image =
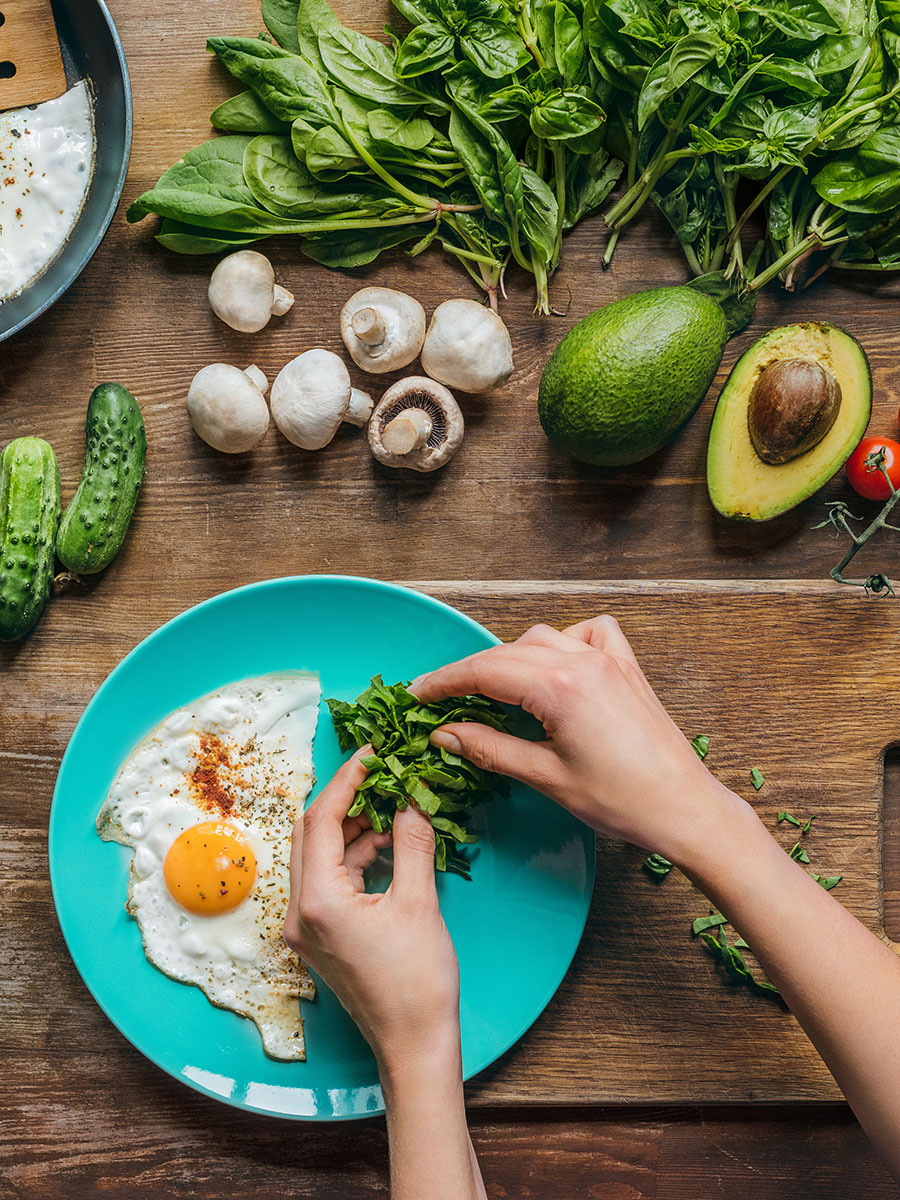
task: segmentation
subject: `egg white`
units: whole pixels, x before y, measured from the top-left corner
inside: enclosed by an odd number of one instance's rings
[[[313,784],[312,747],[321,692],[317,678],[305,673],[277,673],[233,683],[172,713],[139,744],[122,765],[96,821],[100,837],[135,848],[129,872],[127,911],[137,920],[148,959],[169,977],[201,988],[212,1003],[249,1018],[257,1024],[266,1053],[279,1060],[306,1059],[299,999],[312,999],[315,985],[304,965],[284,944],[282,931],[289,890],[290,831]],[[243,833],[257,861],[256,879],[247,897],[236,907],[220,914],[195,914],[174,900],[164,881],[163,866],[172,843],[189,827],[212,820],[223,820]]]

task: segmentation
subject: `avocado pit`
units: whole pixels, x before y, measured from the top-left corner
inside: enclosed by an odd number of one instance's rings
[[[758,377],[751,393],[747,414],[749,433],[753,446],[762,461],[771,465],[780,465],[791,461],[808,452],[824,438],[836,421],[842,401],[841,387],[835,376],[818,362],[808,358],[778,359],[765,367]]]

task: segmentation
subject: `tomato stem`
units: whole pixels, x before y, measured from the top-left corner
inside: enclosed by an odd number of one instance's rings
[[[878,447],[865,458],[865,467],[870,473],[881,472],[891,493],[881,510],[865,529],[856,534],[848,522],[862,520],[853,515],[843,501],[830,502],[828,517],[814,528],[822,528],[830,525],[840,533],[846,533],[851,538],[851,545],[838,564],[830,570],[830,577],[838,583],[863,588],[867,594],[871,592],[877,595],[895,596],[894,588],[888,576],[882,573],[872,574],[861,580],[845,578],[843,572],[863,545],[881,528],[900,532],[900,526],[890,524],[887,519],[900,499],[900,491],[895,487],[885,464],[884,447]]]

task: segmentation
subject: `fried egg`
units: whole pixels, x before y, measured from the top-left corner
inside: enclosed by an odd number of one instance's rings
[[[100,838],[133,847],[126,910],[138,922],[147,959],[169,977],[201,988],[212,1003],[250,1019],[257,1025],[266,1054],[278,1060],[306,1059],[299,1000],[314,997],[314,984],[303,963],[284,943],[282,931],[288,897],[291,830],[314,781],[312,751],[320,697],[319,681],[309,674],[277,673],[233,683],[173,712],[138,745],[120,768],[96,821]]]
[[[38,105],[0,112],[0,300],[16,295],[46,268],[66,242],[83,207],[91,179],[94,156],[94,135],[91,99],[87,84],[82,81],[57,98]]]

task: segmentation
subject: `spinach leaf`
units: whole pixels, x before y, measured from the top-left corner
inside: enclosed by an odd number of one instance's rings
[[[253,91],[245,91],[225,101],[214,110],[210,117],[210,122],[214,128],[227,132],[238,133],[249,133],[284,132],[288,127],[287,123],[276,117],[259,99]]]
[[[295,53],[300,53],[300,45],[297,30],[298,10],[300,6],[300,0],[261,0],[262,17],[266,27],[282,48]]]
[[[685,35],[659,57],[645,77],[638,100],[637,113],[637,128],[642,129],[653,114],[657,112],[662,104],[667,100],[714,58],[724,44],[717,35],[708,33],[690,33]]]
[[[396,247],[419,236],[421,227],[415,224],[391,227],[380,227],[373,221],[372,227],[364,230],[337,230],[333,232],[315,234],[302,238],[300,248],[307,257],[325,266],[338,269],[352,269],[367,265],[373,261],[385,250]]]

